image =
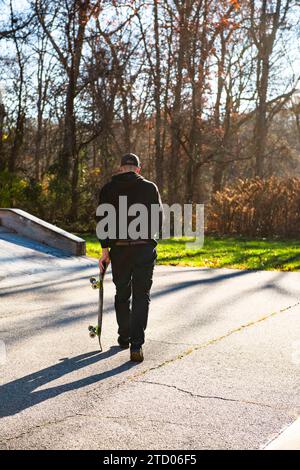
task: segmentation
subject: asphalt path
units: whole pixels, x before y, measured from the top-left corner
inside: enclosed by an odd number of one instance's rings
[[[300,273],[291,273],[156,266],[144,362],[138,365],[130,363],[128,351],[120,351],[116,344],[116,323],[113,308],[114,289],[110,272],[106,275],[103,341],[104,351],[99,353],[97,341],[89,338],[87,327],[97,319],[97,291],[90,289],[89,276],[97,274],[97,262],[86,257],[77,258],[68,256],[59,251],[2,231],[0,235],[0,339],[2,343],[0,361],[0,449],[262,449],[300,415]],[[6,362],[3,357],[3,343],[6,348]]]

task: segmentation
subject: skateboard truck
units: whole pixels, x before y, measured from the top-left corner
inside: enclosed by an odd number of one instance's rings
[[[91,287],[94,289],[99,289],[100,287],[100,281],[95,278],[96,277],[91,277],[90,280]]]
[[[96,338],[94,337],[99,336],[99,328],[97,325],[96,327],[91,325],[90,324],[88,328],[89,334],[89,336],[92,338]]]

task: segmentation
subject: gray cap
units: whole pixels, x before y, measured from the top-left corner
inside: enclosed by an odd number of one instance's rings
[[[132,153],[128,153],[128,154],[123,155],[121,159],[121,166],[130,165],[137,166],[135,167],[140,167],[141,165],[140,160],[138,156]]]

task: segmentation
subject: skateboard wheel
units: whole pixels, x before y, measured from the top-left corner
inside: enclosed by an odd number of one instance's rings
[[[90,281],[91,287],[95,289],[97,285],[97,281],[96,278],[90,278]]]
[[[96,336],[94,332],[91,331],[89,334],[89,335],[91,338],[95,338],[95,336]]]
[[[89,331],[93,331],[94,329],[95,328],[91,325],[89,325],[88,328]]]

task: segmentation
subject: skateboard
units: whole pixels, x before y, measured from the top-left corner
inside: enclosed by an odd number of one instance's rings
[[[89,325],[88,329],[89,333],[89,336],[92,338],[98,337],[99,344],[100,348],[100,351],[102,351],[101,338],[102,328],[103,306],[103,283],[105,274],[106,266],[104,271],[99,271],[99,277],[98,279],[94,277],[90,278],[90,283],[92,288],[96,290],[97,289],[99,289],[99,293],[98,314],[98,321],[97,326]]]

